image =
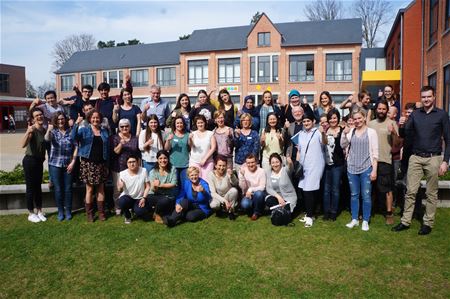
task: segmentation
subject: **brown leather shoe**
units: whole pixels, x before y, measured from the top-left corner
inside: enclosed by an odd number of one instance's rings
[[[99,217],[100,222],[101,221],[105,221],[106,219],[104,207],[104,202],[102,201],[97,201],[97,205]]]
[[[251,219],[252,221],[256,221],[259,217],[257,214],[253,214],[251,217]]]
[[[164,224],[164,222],[161,216],[160,215],[155,213],[153,216],[154,221],[159,224]]]
[[[88,223],[89,222],[94,222],[93,211],[93,204],[91,203],[85,203],[85,209]]]

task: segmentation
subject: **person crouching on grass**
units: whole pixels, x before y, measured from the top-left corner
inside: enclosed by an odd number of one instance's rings
[[[151,207],[146,201],[147,196],[150,191],[150,184],[148,175],[146,169],[139,166],[140,161],[137,155],[130,154],[127,159],[127,169],[120,172],[117,187],[121,193],[118,200],[118,204],[125,217],[125,224],[131,224],[131,216],[130,209],[132,209],[136,216],[145,219],[150,219]]]

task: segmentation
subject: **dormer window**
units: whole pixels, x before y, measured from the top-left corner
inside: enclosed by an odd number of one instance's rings
[[[263,33],[258,33],[258,47],[269,47],[270,45],[270,32],[261,32]]]

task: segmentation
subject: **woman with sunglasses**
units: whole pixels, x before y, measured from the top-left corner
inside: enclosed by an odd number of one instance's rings
[[[54,186],[54,192],[56,205],[58,209],[57,221],[68,220],[72,220],[72,215],[71,211],[72,207],[72,172],[76,163],[77,149],[76,144],[71,137],[68,120],[63,112],[57,112],[52,119],[52,123],[48,125],[47,131],[45,135],[45,140],[51,144],[51,147],[49,159],[49,171],[51,174]]]
[[[117,186],[117,183],[119,179],[120,172],[127,169],[127,160],[128,156],[132,155],[136,156],[140,158],[141,154],[138,145],[138,140],[136,136],[131,134],[131,125],[129,119],[121,119],[119,122],[119,133],[115,135],[110,138],[111,159],[111,163],[110,168],[112,173],[113,185],[113,198],[116,211],[116,215],[120,215],[120,208],[118,204],[118,200],[120,195],[120,191]]]

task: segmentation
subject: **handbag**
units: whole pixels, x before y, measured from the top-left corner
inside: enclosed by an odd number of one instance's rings
[[[291,212],[290,210],[283,207],[280,207],[273,209],[271,213],[271,221],[273,225],[278,226],[286,226],[290,223],[292,219]]]

